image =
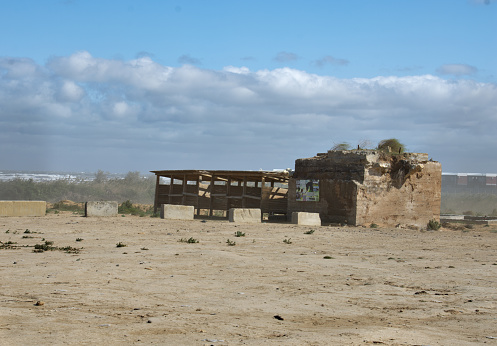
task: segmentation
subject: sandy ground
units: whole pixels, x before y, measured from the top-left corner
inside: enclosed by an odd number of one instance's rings
[[[244,225],[212,220],[170,221],[146,217],[87,218],[67,213],[37,218],[0,217],[0,242],[31,246],[53,240],[53,246],[82,248],[80,253],[73,254],[58,250],[35,253],[32,247],[0,248],[0,345],[76,344],[101,345],[143,344],[180,345],[353,345],[375,344],[396,345],[456,345],[497,344],[497,227],[482,227],[478,229],[427,231],[382,228],[314,227],[268,223]],[[198,239],[198,243],[179,242],[190,238]],[[237,231],[245,233],[245,237],[234,237]],[[237,243],[229,247],[227,239]],[[313,228],[314,234],[303,234]],[[116,247],[119,242],[127,247]]]

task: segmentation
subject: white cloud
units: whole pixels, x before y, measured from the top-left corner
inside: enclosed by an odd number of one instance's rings
[[[437,69],[437,73],[444,75],[453,75],[457,76],[470,75],[477,73],[477,68],[473,66],[465,64],[446,64],[441,66]]]
[[[310,156],[329,149],[333,143],[346,141],[352,144],[367,139],[375,143],[384,138],[398,137],[409,149],[429,153],[451,171],[465,171],[466,163],[479,164],[481,168],[471,166],[472,171],[497,171],[493,150],[497,144],[497,85],[466,80],[447,80],[431,75],[342,79],[314,74],[290,68],[252,71],[244,67],[229,66],[220,71],[203,69],[190,65],[175,68],[161,65],[146,56],[130,61],[96,58],[87,52],[79,52],[70,56],[51,59],[46,66],[39,66],[30,60],[0,57],[0,147],[15,144],[18,149],[0,152],[0,160],[6,168],[19,162],[19,155],[28,155],[23,162],[39,162],[30,157],[26,145],[36,148],[31,154],[48,156],[47,165],[58,165],[56,169],[81,169],[61,166],[105,161],[110,167],[92,167],[112,171],[125,164],[121,151],[136,150],[138,156],[129,158],[127,170],[140,170],[172,168],[248,169],[290,167],[296,158]],[[100,150],[85,150],[86,146],[103,147],[116,153],[116,161],[98,158]]]

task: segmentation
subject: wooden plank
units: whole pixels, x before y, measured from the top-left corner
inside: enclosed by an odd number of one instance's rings
[[[243,194],[242,198],[246,198],[253,199],[261,200],[263,198],[260,196],[244,195]]]

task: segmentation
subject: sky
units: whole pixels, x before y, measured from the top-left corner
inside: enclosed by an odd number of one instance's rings
[[[311,157],[345,141],[354,147],[361,143],[373,148],[383,139],[396,138],[410,151],[428,153],[431,159],[441,162],[444,172],[497,173],[497,0],[308,0],[304,1],[278,0],[197,0],[183,1],[149,0],[0,0],[0,170],[118,172],[178,169],[265,170],[294,168],[295,159]]]

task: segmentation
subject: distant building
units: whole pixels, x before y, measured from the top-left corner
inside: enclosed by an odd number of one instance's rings
[[[463,173],[442,173],[442,193],[449,193],[484,194],[497,194],[497,174]]]

